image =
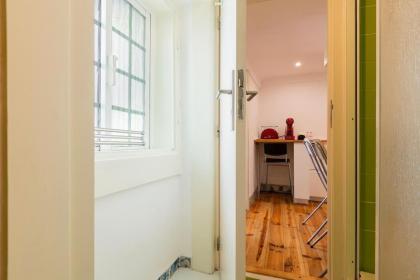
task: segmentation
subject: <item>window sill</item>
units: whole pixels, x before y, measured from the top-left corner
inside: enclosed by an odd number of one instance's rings
[[[143,150],[141,151],[113,151],[96,153],[95,158],[95,197],[98,198],[118,192],[123,191],[177,175],[181,174],[181,162],[179,152],[175,150]]]
[[[137,158],[148,158],[158,156],[162,156],[175,155],[179,153],[173,149],[143,149],[128,151],[120,150],[122,151],[107,151],[95,152],[95,162],[99,162],[109,160],[123,160]]]

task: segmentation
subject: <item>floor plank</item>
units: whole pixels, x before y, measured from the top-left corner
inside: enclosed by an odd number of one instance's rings
[[[311,235],[324,220],[327,214],[327,205],[323,206],[306,225],[302,225],[302,222],[311,211],[316,207],[317,203],[311,203],[308,205],[293,204],[290,196],[281,194],[269,193],[262,193],[260,200],[255,201],[247,212],[247,222],[246,233],[247,271],[253,273],[293,280],[298,279],[310,280],[315,279],[327,268],[327,238],[325,238],[313,248],[305,243]]]

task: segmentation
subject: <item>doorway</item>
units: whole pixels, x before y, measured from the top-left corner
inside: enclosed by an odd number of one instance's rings
[[[326,179],[319,176],[327,170],[316,169],[312,161],[322,158],[312,158],[309,149],[317,143],[327,147],[328,108],[327,61],[327,0],[310,1],[300,0],[298,1],[248,1],[247,12],[247,53],[248,89],[259,93],[247,102],[248,178],[248,208],[246,220],[246,268],[248,272],[289,279],[299,279],[307,277],[320,278],[326,275],[328,260],[328,235],[327,224],[328,208]]]
[[[261,66],[262,72],[245,59],[251,40],[244,40],[248,32],[245,27],[251,18],[256,19],[256,15],[250,15],[252,6],[276,4],[277,8],[266,8],[273,14],[261,15],[262,19],[268,21],[278,20],[275,14],[283,11],[287,2],[264,0],[248,0],[245,9],[240,1],[225,1],[221,3],[220,72],[219,96],[222,95],[220,109],[221,134],[220,165],[220,243],[220,265],[221,275],[233,275],[234,279],[242,279],[241,269],[248,267],[249,258],[248,249],[254,247],[253,261],[264,255],[284,253],[284,244],[267,239],[267,231],[282,232],[268,228],[270,224],[281,228],[281,214],[274,218],[270,215],[283,207],[288,219],[295,214],[294,222],[285,222],[284,226],[291,226],[293,234],[289,234],[291,239],[302,239],[302,246],[296,246],[295,260],[301,258],[301,265],[288,255],[283,261],[265,259],[262,263],[252,265],[251,272],[289,279],[318,278],[334,279],[338,277],[355,278],[357,274],[356,265],[356,6],[353,0],[343,1],[329,0],[323,2],[324,38],[319,63],[323,77],[315,80],[324,82],[324,97],[321,106],[311,101],[309,106],[300,105],[309,101],[312,96],[301,97],[300,102],[275,104],[280,92],[293,93],[292,87],[305,82],[296,72],[310,66],[313,53],[308,55],[307,62],[290,54],[290,62],[276,63],[275,58],[282,49],[270,56],[269,47],[276,43],[271,39],[257,39],[252,41],[263,46],[257,53],[267,55],[266,63],[275,62],[273,67]],[[320,184],[319,172],[307,172],[317,168],[311,160],[309,151],[302,138],[311,143],[317,142],[328,151],[328,171],[324,175],[327,186],[327,193],[320,188],[320,195],[311,195],[313,182]],[[273,139],[262,139],[261,134],[267,128],[275,132],[274,140],[287,146],[287,152],[281,152],[282,165],[267,168],[265,144],[272,144]],[[314,32],[304,35],[305,26],[312,17],[302,15],[303,21],[294,28],[302,32],[288,32],[291,39],[302,36],[303,49],[309,52],[313,44],[307,42],[312,38],[318,38]],[[300,127],[303,119],[298,113],[306,110],[309,116],[307,122],[314,122],[317,109],[322,109],[320,114],[324,128],[324,136],[311,124],[309,129]],[[267,108],[252,110],[253,102],[264,99],[264,86],[279,77],[278,85],[274,82],[272,93],[273,101],[265,101]],[[285,122],[291,115],[281,116],[279,111],[288,111],[294,105],[301,109],[292,120],[293,125]],[[325,250],[317,255],[302,254],[308,240],[310,248],[320,246]],[[322,195],[328,196],[328,204],[322,204],[310,219],[313,224],[302,224],[321,201],[326,201]],[[255,120],[255,115],[275,116],[275,121],[268,121],[266,126]],[[280,40],[286,51],[295,50],[291,44],[292,40]],[[254,233],[250,232],[250,223],[243,222],[242,217],[259,225]],[[300,13],[306,12],[311,5],[298,1]],[[273,266],[277,261],[280,273],[275,272],[269,267],[263,268],[268,263]],[[268,23],[268,33],[274,33],[275,24]],[[263,36],[261,25],[257,25],[256,35]],[[268,75],[265,82],[260,82],[259,73]],[[284,66],[289,71],[297,71],[292,75],[280,71]],[[282,21],[294,15],[290,11],[282,16]],[[316,71],[310,70],[304,75],[316,77]],[[243,87],[241,73],[245,73],[247,84]],[[303,258],[311,259],[317,265],[309,265]],[[251,237],[256,239],[250,248],[247,242]],[[299,235],[297,224],[301,224],[304,233]],[[259,211],[259,204],[265,204],[266,210]],[[270,71],[279,71],[272,77],[266,73]],[[244,106],[246,109],[245,117],[241,119]],[[297,170],[301,163],[305,172]],[[302,190],[298,184],[307,186]],[[282,91],[274,86],[284,87]],[[241,214],[247,210],[247,217]],[[251,217],[261,213],[259,218]],[[249,102],[245,102],[245,93]],[[306,162],[300,159],[306,156]],[[314,233],[314,239],[308,237]],[[257,59],[257,64],[264,61]]]

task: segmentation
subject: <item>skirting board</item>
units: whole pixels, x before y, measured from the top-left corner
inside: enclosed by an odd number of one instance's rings
[[[311,201],[316,202],[320,202],[326,197],[323,197],[312,196],[308,199]]]
[[[248,210],[251,206],[256,200],[258,195],[258,191],[256,188],[254,192],[249,198],[249,201]]]
[[[368,273],[364,272],[360,272],[360,280],[375,280],[375,274]]]
[[[158,279],[159,280],[169,280],[175,273],[179,268],[190,268],[191,266],[191,258],[182,256],[180,257],[178,257],[173,263]]]
[[[302,204],[306,205],[309,204],[309,201],[318,202],[320,202],[325,198],[321,197],[312,197],[312,196],[308,199],[310,200],[305,199],[295,198],[293,199],[293,203],[298,204]],[[249,203],[248,208],[256,201],[258,194],[257,188],[249,198]]]
[[[294,198],[293,199],[293,203],[296,204],[303,204],[307,205],[309,202],[310,201],[306,199]]]

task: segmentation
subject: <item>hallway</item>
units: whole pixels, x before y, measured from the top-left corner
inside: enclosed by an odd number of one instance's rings
[[[247,271],[249,272],[267,275],[289,279],[316,279],[327,266],[327,239],[324,239],[313,248],[306,244],[306,241],[315,230],[322,222],[327,213],[327,209],[326,205],[314,216],[305,227],[301,223],[306,216],[317,204],[312,202],[308,205],[292,204],[290,196],[270,193],[263,193],[260,200],[255,202],[247,212],[247,230],[246,234],[247,238],[246,251]]]

